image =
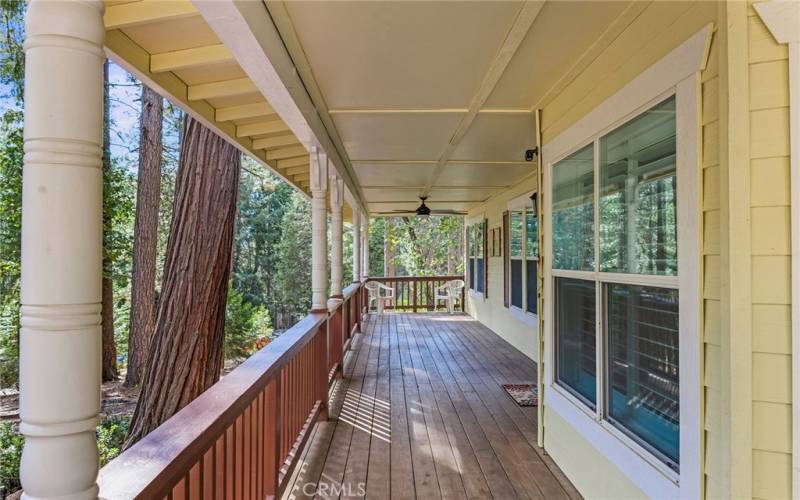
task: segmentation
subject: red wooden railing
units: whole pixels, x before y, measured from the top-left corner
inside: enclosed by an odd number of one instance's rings
[[[463,276],[452,275],[454,276],[406,276],[370,277],[366,281],[376,281],[390,287],[394,290],[394,300],[384,308],[404,311],[434,311],[437,305],[435,300],[436,288],[451,280],[459,279],[463,280]],[[465,289],[462,287],[459,303],[456,309],[464,311]],[[366,290],[362,290],[364,308],[367,308],[366,295]],[[441,302],[438,306],[444,306]]]
[[[100,497],[105,499],[156,498],[182,499],[209,498],[262,498],[280,496],[316,421],[326,417],[329,386],[341,367],[352,336],[361,326],[362,295],[358,283],[344,290],[344,300],[332,304],[328,313],[312,313],[248,359],[167,421],[103,468],[98,478]]]

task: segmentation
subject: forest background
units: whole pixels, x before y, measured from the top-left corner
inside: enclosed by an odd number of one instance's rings
[[[225,315],[225,348],[226,366],[239,361],[305,316],[311,307],[311,247],[310,202],[307,197],[250,158],[242,157],[229,287]],[[17,432],[16,394],[18,389],[20,256],[23,154],[24,67],[23,43],[25,3],[15,0],[0,0],[0,499],[19,488],[18,469],[23,439]],[[123,382],[129,353],[133,251],[139,235],[135,234],[143,90],[140,82],[110,61],[107,70],[107,111],[108,164],[104,170],[103,200],[105,277],[114,292],[111,297],[116,376],[106,377],[115,388]],[[369,237],[369,276],[462,274],[463,222],[462,217],[395,217],[372,219]],[[155,281],[156,299],[161,288],[180,155],[183,111],[163,99]],[[131,416],[124,411],[106,415],[97,434],[103,464],[118,454]],[[345,285],[352,280],[352,229],[346,224],[343,244]],[[125,395],[136,397],[136,387]]]

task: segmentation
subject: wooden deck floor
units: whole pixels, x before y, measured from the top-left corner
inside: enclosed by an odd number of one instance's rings
[[[345,377],[334,386],[331,402],[331,420],[317,425],[285,493],[284,498],[338,498],[365,497],[372,499],[444,499],[581,498],[577,491],[536,444],[536,408],[520,408],[505,393],[499,384],[536,381],[535,364],[484,326],[465,315],[423,314],[370,315],[364,333],[354,338],[352,350],[345,363]]]

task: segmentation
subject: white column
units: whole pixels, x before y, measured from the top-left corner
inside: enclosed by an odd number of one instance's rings
[[[313,146],[310,155],[310,176],[312,196],[312,311],[327,311],[328,276],[327,271],[327,214],[326,207],[327,203],[328,169],[328,159],[326,154]]]
[[[353,219],[352,223],[353,241],[353,283],[360,283],[361,277],[361,221],[360,212],[357,206],[352,206]]]
[[[25,112],[22,229],[20,385],[20,430],[26,439],[20,473],[25,498],[97,498],[98,459],[95,431],[99,419],[101,358],[102,176],[103,78],[104,44],[103,7],[102,1],[30,1],[26,18]]]
[[[363,228],[362,233],[362,254],[363,258],[361,267],[362,279],[366,279],[369,275],[369,218],[368,214],[362,214],[362,221]]]
[[[343,257],[342,250],[343,220],[344,186],[343,179],[334,173],[331,176],[330,207],[331,205],[331,221],[332,227],[331,231],[332,243],[331,268],[331,296],[335,299],[343,299],[343,293],[342,287],[343,279]]]

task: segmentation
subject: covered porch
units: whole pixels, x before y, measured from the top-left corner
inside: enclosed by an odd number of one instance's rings
[[[364,324],[364,333],[356,335],[344,365],[344,377],[333,389],[330,401],[330,420],[316,426],[287,486],[284,498],[332,498],[364,495],[368,498],[541,498],[556,499],[581,498],[576,490],[537,443],[536,407],[520,407],[503,391],[502,384],[535,382],[537,369],[530,359],[480,323],[465,314],[426,313],[370,314]]]

